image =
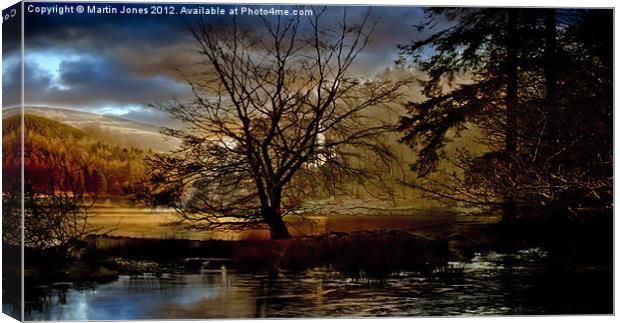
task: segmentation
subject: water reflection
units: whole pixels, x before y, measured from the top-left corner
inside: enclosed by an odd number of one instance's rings
[[[26,320],[84,320],[179,319],[220,318],[398,316],[530,314],[571,313],[577,311],[573,304],[553,301],[557,296],[551,290],[540,294],[541,288],[550,289],[551,284],[540,285],[539,278],[545,253],[537,250],[511,255],[492,253],[477,255],[469,264],[456,264],[457,270],[447,275],[421,276],[414,273],[403,272],[380,281],[347,278],[326,270],[313,270],[302,273],[256,274],[239,273],[224,269],[206,270],[193,274],[148,274],[136,276],[122,276],[116,281],[108,284],[79,286],[62,284],[27,291]],[[605,311],[596,299],[576,292],[570,298],[588,312],[601,313]],[[594,292],[602,292],[594,287]]]
[[[269,239],[269,230],[252,230],[237,232],[215,231],[193,231],[181,230],[169,224],[178,221],[178,215],[172,211],[135,208],[94,208],[89,212],[94,216],[89,219],[89,225],[100,228],[113,236],[144,238],[170,238],[204,240],[210,239],[227,240],[250,239]],[[449,230],[450,226],[457,223],[480,223],[498,220],[491,217],[477,217],[472,215],[445,211],[430,212],[426,211],[411,211],[407,214],[375,215],[356,214],[354,217],[349,215],[309,216],[302,217],[292,216],[286,218],[291,234],[296,236],[313,235],[318,235],[328,232],[347,232],[363,230],[386,229],[421,230],[430,227],[439,227]]]

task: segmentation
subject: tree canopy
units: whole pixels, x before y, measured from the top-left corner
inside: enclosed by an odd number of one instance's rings
[[[368,13],[354,19],[344,9],[337,18],[331,14],[335,11],[323,9],[315,10],[315,16],[288,18],[281,17],[261,18],[259,24],[246,25],[236,20],[229,24],[212,25],[204,21],[189,27],[202,56],[199,72],[184,76],[193,91],[195,99],[191,102],[164,103],[157,106],[187,125],[184,130],[166,129],[166,135],[182,139],[183,143],[178,150],[165,154],[157,154],[148,160],[150,176],[147,185],[147,200],[173,206],[182,216],[182,223],[194,229],[268,225],[273,239],[290,237],[282,217],[300,206],[304,200],[319,191],[338,193],[342,183],[380,177],[394,155],[380,138],[394,128],[366,111],[372,107],[386,108],[401,97],[400,89],[410,81],[375,77],[357,77],[351,73],[352,66],[369,42],[374,26]]]
[[[443,19],[452,23],[451,27],[436,31],[427,39],[400,46],[403,59],[426,73],[427,78],[421,81],[426,101],[408,103],[409,115],[401,119],[400,129],[405,133],[401,140],[418,150],[418,159],[411,165],[423,179],[409,185],[420,188],[434,198],[449,199],[488,210],[503,208],[505,218],[514,218],[516,209],[545,208],[548,212],[579,217],[580,211],[594,206],[598,210],[610,210],[612,182],[612,79],[611,75],[613,46],[611,33],[613,20],[607,10],[511,9],[442,8],[427,10],[427,21],[418,28],[433,28],[435,20]],[[479,132],[478,141],[486,147],[486,152],[477,154],[463,146],[455,156],[445,156],[444,147],[464,129],[474,129]],[[432,173],[442,172],[436,165],[444,156],[459,170],[458,174],[445,174],[442,180],[433,179]]]

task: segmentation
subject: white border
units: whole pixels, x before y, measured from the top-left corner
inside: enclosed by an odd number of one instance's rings
[[[612,0],[526,0],[514,1],[498,0],[494,1],[484,0],[463,0],[459,1],[451,0],[418,0],[414,1],[394,0],[314,0],[307,1],[299,0],[288,0],[284,1],[272,0],[246,0],[242,1],[228,0],[220,0],[218,1],[201,1],[201,3],[212,3],[216,4],[229,3],[275,4],[283,3],[302,4],[356,5],[403,6],[459,6],[482,7],[538,7],[615,8],[616,3]],[[615,320],[615,316],[530,316],[526,317],[483,317],[467,318],[463,317],[451,318],[394,318],[378,319],[387,322],[408,322],[412,320],[416,322],[435,322],[449,320],[457,320],[461,322],[519,322],[525,319],[529,322],[555,322],[570,323],[587,321],[591,323]],[[366,322],[370,319],[330,319],[276,320],[271,319],[260,321],[269,322],[284,322],[301,321],[310,323],[343,322]],[[614,82],[618,66],[616,65],[618,52],[617,48],[619,31],[614,12]],[[184,3],[196,1],[171,0],[166,1],[158,0],[146,1],[142,0],[126,2],[159,3]],[[1,9],[7,8],[18,1],[0,0]],[[211,322],[243,323],[249,320],[205,320]],[[618,248],[618,240],[614,238],[614,263],[615,273],[618,272],[615,261]],[[0,313],[0,323],[15,322],[13,319]],[[620,136],[618,132],[614,131],[614,151],[618,151],[617,146]],[[614,107],[618,97],[618,88],[614,85]],[[111,2],[103,0],[86,1],[82,0],[74,0],[70,2]],[[614,125],[616,125],[620,117],[617,113],[614,113]],[[618,308],[618,299],[614,298],[614,313]],[[614,291],[617,291],[618,283],[614,276]],[[116,322],[154,322],[152,321],[112,321]],[[178,321],[158,320],[155,322],[180,322]],[[618,225],[618,221],[614,221],[614,233]],[[614,167],[614,178],[617,178],[617,173]],[[0,41],[0,53],[3,48]],[[0,104],[2,90],[0,86]],[[616,196],[614,196],[614,204],[616,201]],[[187,320],[194,322],[200,320]]]

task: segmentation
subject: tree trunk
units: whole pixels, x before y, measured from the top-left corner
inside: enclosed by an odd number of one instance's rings
[[[514,188],[516,177],[516,171],[514,163],[514,158],[517,152],[517,136],[516,132],[518,95],[517,91],[518,75],[518,65],[517,60],[518,42],[517,17],[518,9],[508,9],[507,42],[507,48],[506,75],[507,79],[506,98],[506,120],[505,149],[508,161],[508,171],[509,175],[508,190],[504,197],[503,206],[503,215],[502,220],[509,222],[514,220],[516,216],[515,203]]]
[[[290,233],[289,233],[285,223],[278,209],[268,208],[263,211],[265,220],[269,226],[271,239],[274,240],[287,239],[291,237]]]
[[[545,49],[545,74],[546,96],[546,103],[550,128],[548,136],[552,144],[558,139],[566,138],[566,131],[574,131],[569,127],[565,127],[563,122],[564,116],[561,110],[561,105],[557,104],[556,90],[557,84],[556,49],[557,45],[556,34],[557,34],[556,23],[555,9],[547,9],[545,16],[545,36],[546,40]]]
[[[546,80],[546,96],[549,105],[555,105],[556,83],[557,83],[556,52],[557,42],[556,37],[557,31],[556,24],[555,9],[547,9],[545,19],[545,29],[546,39],[545,58],[546,64],[545,68]]]
[[[273,188],[269,194],[270,206],[263,206],[262,212],[263,216],[269,227],[272,240],[287,239],[291,237],[289,233],[285,223],[282,217],[281,206],[281,189]]]

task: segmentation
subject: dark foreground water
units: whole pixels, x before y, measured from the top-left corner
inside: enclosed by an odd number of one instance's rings
[[[611,273],[594,268],[581,272],[570,270],[549,263],[547,253],[540,249],[530,249],[509,255],[492,252],[478,255],[469,263],[453,263],[430,276],[411,273],[400,273],[383,280],[347,278],[324,269],[308,271],[303,273],[257,274],[239,273],[224,266],[216,269],[204,269],[196,273],[163,273],[134,276],[122,276],[115,282],[88,286],[67,284],[27,289],[26,294],[26,320],[104,320],[233,318],[270,317],[323,317],[477,315],[603,313],[611,313],[612,293]]]

